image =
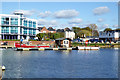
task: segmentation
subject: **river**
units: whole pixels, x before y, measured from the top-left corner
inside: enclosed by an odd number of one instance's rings
[[[54,51],[50,50],[44,51],[15,51],[12,49],[6,49],[2,50],[2,64],[6,66],[6,69],[4,73],[3,71],[3,78],[117,78],[118,76],[118,50],[108,48],[106,49],[95,50],[87,51],[81,50],[63,51]]]

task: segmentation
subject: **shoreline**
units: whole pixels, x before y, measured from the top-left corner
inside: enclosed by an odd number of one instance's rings
[[[120,48],[120,43],[110,43],[112,44],[108,43],[88,43],[87,46],[89,47],[93,47],[91,46],[95,47],[96,45],[96,47],[105,48]],[[42,43],[46,44],[53,45],[56,43],[53,41],[31,41],[30,43],[31,45],[44,44]],[[7,41],[8,43],[8,45],[2,45],[0,44],[0,48],[15,48],[14,43],[17,43],[21,41]],[[85,43],[77,43],[75,42],[70,44],[73,46],[69,48],[80,46],[83,46],[81,47],[85,46]],[[0,43],[1,43],[5,41],[0,41]],[[54,48],[53,46],[52,48]]]

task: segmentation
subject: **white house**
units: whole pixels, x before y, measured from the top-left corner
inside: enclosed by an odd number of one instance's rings
[[[15,12],[15,13],[10,15],[8,14],[0,14],[0,39],[22,39],[20,38],[27,39],[34,39],[36,35],[38,32],[37,28],[38,26],[37,21],[36,19],[32,19],[25,17],[24,18],[24,13],[22,12]]]
[[[104,39],[116,40],[120,40],[120,31],[118,30],[114,30],[112,31],[107,31],[103,32],[105,31],[100,31],[99,34],[99,39],[106,40]]]
[[[75,33],[72,31],[65,31],[65,38],[70,38],[72,41],[75,37]]]

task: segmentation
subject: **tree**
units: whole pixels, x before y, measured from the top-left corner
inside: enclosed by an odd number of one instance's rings
[[[82,28],[82,30],[86,30],[91,31],[93,30],[89,27],[84,27],[86,28]]]
[[[39,40],[41,41],[44,36],[44,33],[40,33],[35,36],[38,37]]]
[[[93,36],[94,36],[98,37],[99,35],[98,31],[97,30],[93,30]]]
[[[92,35],[93,37],[93,31],[98,29],[97,25],[95,24],[90,24],[89,26],[91,30]]]
[[[65,34],[63,33],[65,32],[57,32],[60,34],[60,38],[63,38]]]
[[[90,35],[92,35],[90,31],[86,30],[82,30],[80,31],[79,31],[77,35],[80,37],[92,36]]]
[[[103,32],[108,31],[112,31],[112,29],[111,28],[107,28],[103,30],[105,31]]]
[[[120,30],[120,28],[116,28],[118,29],[114,29],[116,30]]]
[[[82,29],[79,27],[72,27],[72,32],[73,30],[75,34],[75,38],[79,37],[78,36],[78,34],[77,36],[78,32]]]
[[[53,35],[53,39],[55,39],[60,38],[60,34],[58,33],[54,33]]]

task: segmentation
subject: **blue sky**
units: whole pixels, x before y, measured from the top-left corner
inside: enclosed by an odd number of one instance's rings
[[[16,11],[22,11],[24,12],[26,17],[33,18],[38,20],[40,25],[42,26],[46,26],[47,27],[51,26],[55,28],[61,28],[70,27],[70,28],[74,26],[83,27],[88,26],[90,24],[96,24],[98,25],[98,29],[101,30],[106,29],[104,28],[109,27],[113,29],[118,28],[118,7],[117,2],[19,2],[21,3],[15,2],[3,2],[2,5],[2,13],[5,14],[11,14]]]

